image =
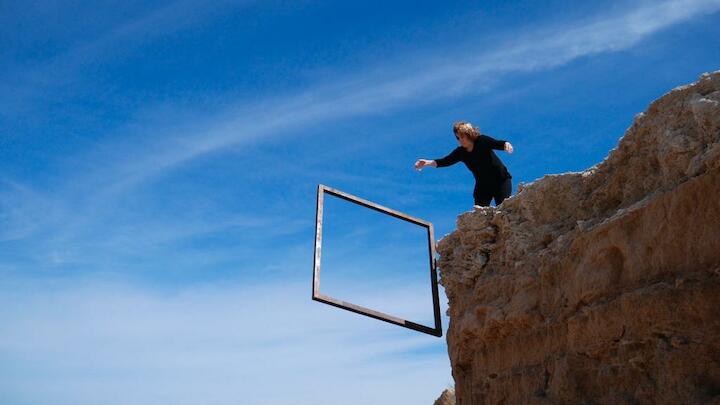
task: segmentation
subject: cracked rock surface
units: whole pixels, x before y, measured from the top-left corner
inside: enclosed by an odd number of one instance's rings
[[[523,187],[498,208],[482,208],[458,216],[457,229],[438,242],[440,277],[449,299],[450,328],[447,336],[457,404],[573,403],[642,404],[720,403],[720,71],[703,74],[696,83],[676,88],[652,103],[645,112],[638,115],[615,149],[602,162],[583,172],[547,176]]]

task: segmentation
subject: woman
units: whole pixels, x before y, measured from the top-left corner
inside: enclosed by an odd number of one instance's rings
[[[494,139],[486,135],[480,134],[479,129],[466,122],[460,121],[453,124],[453,132],[460,145],[444,158],[432,160],[420,159],[415,162],[415,168],[420,171],[424,166],[439,167],[446,167],[462,161],[472,173],[475,179],[475,185],[473,193],[475,206],[489,206],[492,199],[496,199],[494,204],[498,205],[511,194],[512,186],[511,176],[506,167],[492,150],[504,150],[509,153],[513,153],[513,147],[509,142]]]

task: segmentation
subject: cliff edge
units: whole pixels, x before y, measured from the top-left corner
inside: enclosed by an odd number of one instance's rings
[[[458,216],[457,229],[438,242],[441,281],[449,299],[450,326],[447,337],[457,404],[506,403],[720,403],[720,71],[703,74],[697,82],[674,89],[651,104],[646,112],[638,115],[617,146],[603,162],[583,172],[547,176],[525,186],[498,208],[483,208]]]

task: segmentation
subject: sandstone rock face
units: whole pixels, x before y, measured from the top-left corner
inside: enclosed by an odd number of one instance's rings
[[[617,146],[603,162],[583,172],[547,176],[524,187],[498,208],[482,208],[459,216],[456,230],[439,241],[441,278],[449,299],[450,328],[447,336],[458,404],[582,403],[641,404],[720,403],[720,71],[702,75],[696,83],[675,89],[651,104],[646,112],[638,115]]]
[[[445,389],[447,390],[444,390],[440,397],[434,402],[434,405],[454,405],[456,404],[456,400],[454,390],[450,389]]]

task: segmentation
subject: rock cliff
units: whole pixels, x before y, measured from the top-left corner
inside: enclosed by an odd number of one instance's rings
[[[583,172],[547,176],[522,188],[498,208],[483,208],[458,216],[457,229],[439,242],[441,280],[449,299],[450,326],[447,338],[458,404],[581,403],[720,403],[720,71],[702,75],[696,83],[674,89],[651,104],[645,113],[638,114],[624,136],[603,162]]]
[[[455,396],[454,391],[453,389],[447,389],[442,392],[442,393],[440,397],[434,402],[434,405],[452,405],[456,404],[456,400]]]

